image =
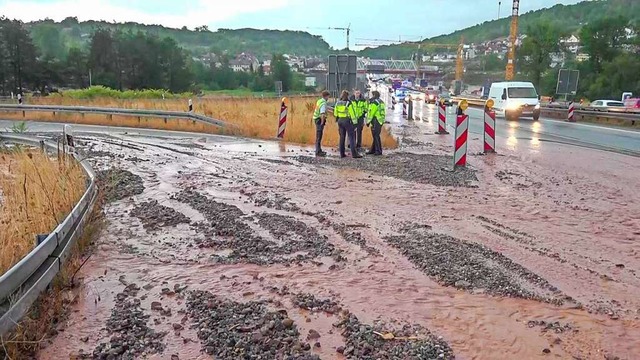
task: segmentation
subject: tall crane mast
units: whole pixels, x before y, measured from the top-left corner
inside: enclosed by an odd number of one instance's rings
[[[456,67],[455,80],[462,80],[464,72],[464,59],[463,55],[464,49],[464,37],[461,36],[460,45],[459,43],[458,48],[456,62]]]
[[[512,17],[510,30],[509,43],[509,47],[507,59],[507,64],[506,69],[505,80],[510,81],[514,79],[515,73],[516,44],[518,33],[519,7],[519,0],[513,0],[512,13]]]

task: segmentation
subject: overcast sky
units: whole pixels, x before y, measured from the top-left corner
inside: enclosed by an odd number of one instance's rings
[[[442,34],[497,18],[499,5],[497,0],[410,0],[398,1],[376,0],[363,1],[327,0],[241,0],[235,1],[221,0],[10,0],[0,0],[0,15],[27,21],[49,18],[59,21],[68,16],[76,16],[80,20],[133,21],[148,24],[160,24],[171,27],[186,26],[191,29],[206,24],[213,30],[219,28],[259,28],[301,30],[323,36],[330,45],[337,48],[344,48],[346,41],[345,32],[318,28],[325,27],[346,27],[351,23],[351,46],[365,41],[357,39],[396,39],[413,40]],[[574,4],[580,0],[527,0],[521,2],[521,13],[559,4]],[[512,0],[502,1],[500,17],[510,16]]]

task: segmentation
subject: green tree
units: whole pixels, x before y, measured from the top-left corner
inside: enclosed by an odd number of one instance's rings
[[[63,67],[63,75],[67,80],[67,84],[68,84],[76,88],[85,88],[88,84],[88,70],[87,65],[88,57],[86,52],[79,48],[74,47],[69,49],[67,57]]]
[[[589,85],[586,95],[591,99],[604,98],[610,98],[617,99],[621,98],[622,92],[630,91],[636,94],[640,93],[640,60],[635,54],[625,53],[620,55],[610,62],[604,64],[602,72],[598,75],[594,82]]]
[[[28,87],[33,84],[37,77],[38,68],[37,67],[37,50],[22,22],[15,20],[9,20],[5,18],[0,18],[0,35],[2,50],[0,54],[0,66],[2,66],[0,73],[1,85],[2,91],[5,95],[9,92],[22,92],[24,87]]]
[[[589,54],[589,63],[592,69],[596,73],[600,73],[604,62],[608,62],[614,59],[620,52],[621,46],[626,40],[626,33],[625,29],[629,24],[629,19],[621,16],[615,17],[607,17],[599,19],[584,26],[580,31],[580,38],[585,52]]]
[[[293,82],[293,77],[292,72],[283,55],[275,54],[272,56],[271,65],[272,77],[274,81],[282,81],[282,88],[283,92],[287,92],[292,88]]]
[[[59,59],[64,59],[67,51],[64,38],[61,31],[61,28],[53,23],[48,22],[44,22],[32,27],[31,34],[34,42],[38,47],[43,56],[47,56]]]
[[[527,36],[524,40],[520,51],[523,61],[521,68],[528,76],[536,87],[540,88],[542,77],[549,68],[551,63],[551,54],[560,52],[560,48],[559,44],[560,38],[564,35],[556,26],[549,22],[541,22],[529,27],[526,32]]]

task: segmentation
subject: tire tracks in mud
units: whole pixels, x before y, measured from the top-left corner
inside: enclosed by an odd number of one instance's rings
[[[267,192],[238,192],[260,208],[267,208],[278,212],[253,211],[249,214],[231,203],[187,188],[173,195],[172,199],[186,204],[204,216],[205,220],[191,225],[203,234],[204,247],[232,250],[232,255],[222,255],[215,259],[220,264],[254,263],[261,266],[285,262],[308,262],[315,264],[316,258],[324,256],[344,256],[315,225],[299,219],[311,219],[346,243],[355,245],[368,256],[379,257],[384,247],[371,246],[359,228],[367,228],[367,224],[347,224],[329,220],[334,216],[305,211],[285,196]],[[192,300],[187,300],[186,308],[191,320],[191,327],[196,330],[204,352],[215,353],[222,359],[232,359],[235,351],[258,354],[262,351],[281,351],[297,359],[316,359],[310,351],[319,343],[316,332],[309,331],[305,342],[303,333],[295,327],[304,325],[292,320],[277,302],[254,300],[233,300],[228,296],[215,296],[209,292],[189,292]],[[318,299],[312,294],[294,296],[292,301],[295,306],[310,312],[325,312],[337,319],[331,329],[339,332],[345,344],[335,350],[349,359],[394,359],[408,353],[420,358],[453,358],[452,350],[446,342],[423,327],[413,324],[393,326],[382,323],[364,323],[347,310],[335,311],[340,304],[333,299]],[[477,271],[478,275],[497,278],[495,282],[476,282],[475,278],[464,277],[470,272],[460,271],[440,283],[474,293],[485,291],[492,294],[527,298],[555,303],[558,298],[545,297],[538,292],[554,292],[551,286],[543,279],[505,258],[500,257],[480,247],[474,247],[461,240],[426,234],[428,227],[417,226],[420,230],[405,228],[400,233],[383,239],[390,243],[396,243],[396,248],[409,244],[419,248],[425,237],[433,239],[443,246],[430,256],[441,256],[445,253],[454,254],[463,260],[445,269],[432,264],[426,267],[443,271],[466,267]],[[486,224],[503,234],[513,233],[521,241],[532,241],[525,233],[519,234],[516,229]],[[420,244],[406,238],[414,231],[419,232]],[[258,227],[271,235],[265,237],[255,231]],[[384,340],[385,334],[400,338],[394,341]],[[461,250],[471,254],[468,258],[458,256]],[[253,294],[244,292],[242,298],[253,299]],[[405,256],[413,262],[417,259],[407,252]],[[223,313],[222,317],[215,315],[216,310]],[[524,284],[517,278],[525,278]]]

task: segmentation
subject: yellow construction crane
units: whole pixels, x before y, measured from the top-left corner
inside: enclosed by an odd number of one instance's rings
[[[464,59],[463,55],[464,45],[464,40],[461,36],[461,42],[458,44],[445,44],[433,43],[411,42],[405,42],[397,43],[392,40],[374,39],[367,39],[373,42],[390,42],[386,44],[378,43],[357,43],[356,46],[372,47],[381,46],[404,46],[417,47],[418,51],[419,52],[422,47],[440,47],[450,49],[457,49],[456,68],[456,80],[462,80],[464,72]],[[416,78],[421,78],[421,73],[422,57],[418,53],[417,62]]]
[[[506,72],[505,76],[505,80],[510,81],[514,79],[515,73],[516,44],[518,36],[519,5],[519,0],[513,0],[512,11],[512,16],[509,39],[509,46],[507,60]]]
[[[345,31],[346,35],[346,50],[349,50],[350,42],[350,28],[351,24],[349,22],[349,24],[346,28],[338,27],[307,27],[306,29],[327,30],[334,30]]]
[[[456,63],[456,71],[455,80],[457,81],[461,81],[463,77],[464,71],[464,60],[463,56],[464,46],[464,37],[461,36],[460,44],[458,45],[458,49]]]

